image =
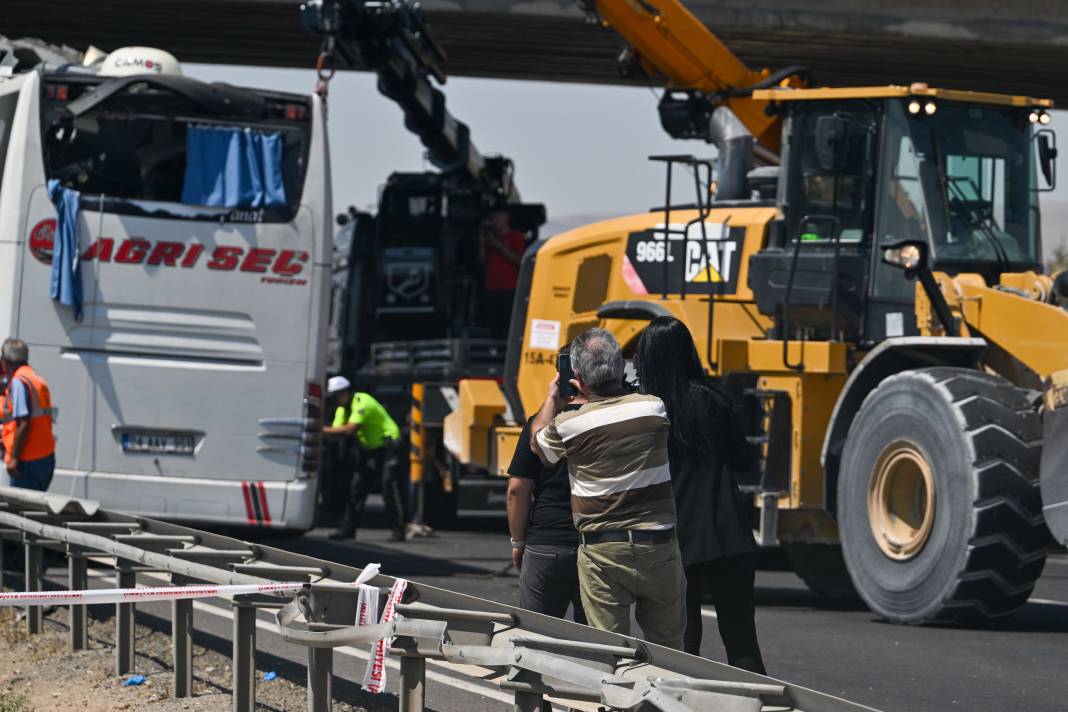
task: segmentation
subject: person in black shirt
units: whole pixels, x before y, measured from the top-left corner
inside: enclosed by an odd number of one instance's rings
[[[678,319],[664,316],[652,320],[638,342],[635,361],[641,392],[658,396],[664,401],[671,424],[668,448],[673,490],[676,502],[679,540],[687,584],[684,651],[700,655],[702,632],[701,600],[706,590],[714,601],[719,629],[730,665],[766,675],[756,632],[754,596],[756,543],[732,470],[744,471],[749,468],[752,452],[741,431],[729,396],[719,383],[706,376],[688,328]]]
[[[580,598],[577,565],[577,552],[580,541],[573,524],[570,497],[570,487],[566,459],[545,467],[530,447],[531,418],[521,433],[508,472],[507,512],[512,541],[512,557],[514,566],[520,573],[520,607],[560,618],[564,617],[570,604],[573,608],[573,618],[577,623],[587,624]],[[565,410],[578,409],[580,398],[566,406]]]

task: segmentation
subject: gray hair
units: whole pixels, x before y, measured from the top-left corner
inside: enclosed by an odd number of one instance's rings
[[[621,387],[624,374],[624,361],[619,343],[611,333],[601,328],[592,328],[578,335],[571,344],[570,351],[573,369],[579,373],[585,386],[595,394]]]
[[[9,363],[15,365],[23,365],[28,363],[29,359],[29,351],[28,346],[23,340],[16,338],[9,338],[5,340],[0,348],[0,357]]]

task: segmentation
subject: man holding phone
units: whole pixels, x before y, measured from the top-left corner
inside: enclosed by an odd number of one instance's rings
[[[572,606],[574,621],[583,624],[587,622],[579,592],[577,560],[579,536],[572,522],[569,482],[566,462],[562,460],[553,465],[545,466],[530,448],[532,417],[527,422],[520,436],[508,473],[507,513],[512,542],[512,561],[519,573],[520,607],[562,619],[566,615],[568,607]],[[558,371],[562,380],[571,378],[570,357],[566,350],[558,356]],[[564,410],[577,410],[586,400],[572,390],[566,397],[570,400]]]
[[[547,467],[567,460],[573,519],[581,540],[577,559],[582,604],[592,626],[626,635],[630,633],[631,607],[647,641],[682,650],[685,620],[684,605],[685,583],[675,528],[676,515],[667,450],[669,424],[664,403],[655,396],[630,393],[624,384],[624,361],[619,343],[610,332],[596,327],[577,336],[570,346],[575,385],[588,402],[574,412],[566,412],[559,386],[562,374],[550,384],[545,402],[531,424],[531,449]]]

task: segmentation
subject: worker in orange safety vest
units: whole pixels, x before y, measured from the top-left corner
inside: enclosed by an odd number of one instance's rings
[[[46,491],[51,483],[55,466],[55,443],[52,431],[53,409],[48,385],[29,365],[29,348],[23,340],[8,337],[0,347],[0,365],[9,379],[2,403],[3,422],[1,431],[5,464],[12,486],[42,491]]]

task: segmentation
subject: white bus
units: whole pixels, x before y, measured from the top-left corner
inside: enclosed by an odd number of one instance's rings
[[[31,365],[49,382],[57,414],[55,426],[57,469],[50,491],[99,500],[106,507],[174,520],[298,529],[311,527],[316,507],[332,241],[328,154],[322,108],[318,98],[197,82],[161,65],[160,52],[120,50],[119,64],[133,76],[102,76],[99,70],[46,65],[0,77],[0,336],[17,335],[29,344]],[[188,200],[186,148],[191,127],[235,129],[281,141],[282,199],[211,208]],[[80,193],[76,235],[82,282],[82,318],[49,295],[58,216],[46,189],[51,178]]]

